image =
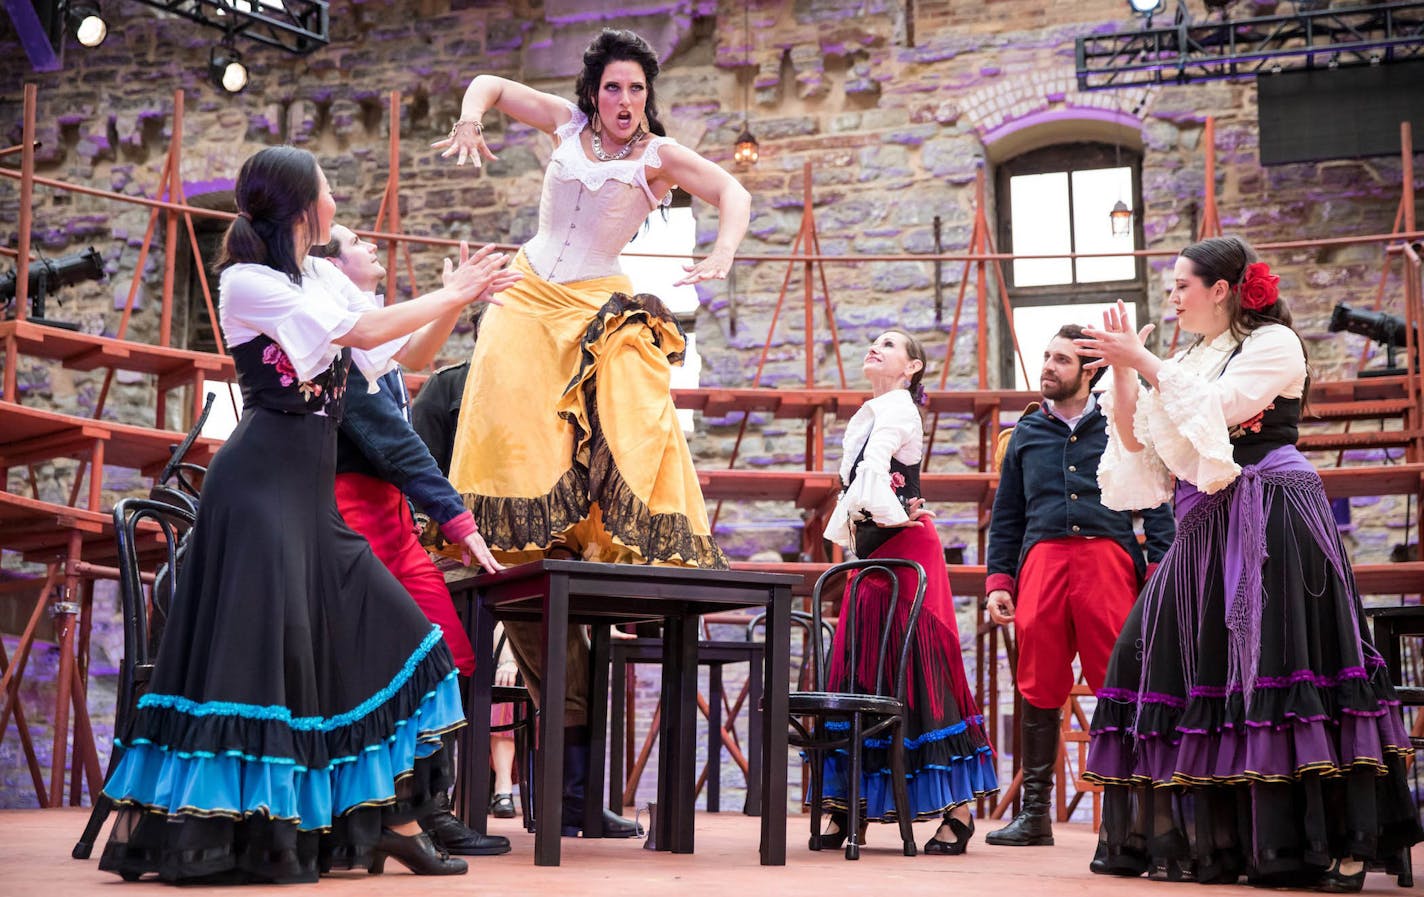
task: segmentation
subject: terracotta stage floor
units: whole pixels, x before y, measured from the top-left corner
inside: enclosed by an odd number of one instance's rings
[[[87,818],[87,809],[0,811],[0,895],[7,897],[221,893],[251,895],[319,892],[327,897],[427,897],[434,895],[505,897],[539,894],[603,897],[657,897],[663,895],[822,897],[842,893],[872,895],[992,895],[996,897],[1056,897],[1060,895],[1181,895],[1185,886],[1093,876],[1086,868],[1096,836],[1082,823],[1055,826],[1055,847],[1026,849],[994,848],[982,844],[983,825],[965,856],[903,858],[888,826],[874,826],[859,862],[846,862],[840,852],[811,853],[805,849],[806,817],[790,817],[788,866],[763,868],[757,864],[758,820],[731,813],[697,815],[697,854],[677,856],[641,850],[639,842],[563,840],[563,866],[538,869],[532,862],[533,839],[510,820],[491,820],[493,830],[511,837],[514,851],[502,857],[472,859],[468,875],[445,878],[418,878],[391,861],[384,876],[349,873],[331,876],[314,885],[231,888],[184,888],[180,891],[155,883],[128,884],[97,870],[97,860],[75,861],[68,855]],[[1390,877],[1373,873],[1366,878],[1365,893],[1402,894]],[[1209,894],[1262,894],[1259,889],[1213,887]],[[931,824],[916,826],[921,843],[930,836]],[[1424,870],[1424,851],[1415,850],[1415,867]]]

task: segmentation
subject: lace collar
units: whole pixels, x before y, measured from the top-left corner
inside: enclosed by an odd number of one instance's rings
[[[583,149],[580,134],[588,123],[588,118],[574,103],[568,103],[571,118],[555,130],[554,135],[559,142],[552,155],[552,161],[557,162],[563,179],[579,181],[591,191],[598,191],[609,179],[639,187],[649,192],[646,167],[661,168],[660,148],[665,145],[676,145],[676,140],[668,137],[650,136],[641,156],[637,158],[605,162],[597,162],[589,158]],[[656,201],[663,205],[671,204],[670,190],[667,195]]]

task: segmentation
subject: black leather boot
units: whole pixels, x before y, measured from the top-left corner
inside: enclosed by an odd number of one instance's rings
[[[502,836],[482,834],[468,827],[452,813],[447,794],[440,793],[433,801],[434,810],[419,820],[422,829],[429,834],[437,846],[452,854],[470,856],[502,855],[509,852],[511,848],[509,840]]]
[[[986,843],[998,846],[1051,846],[1054,842],[1051,826],[1050,808],[1054,769],[1056,765],[1061,713],[1059,707],[1048,710],[1037,708],[1025,701],[1022,708],[1022,809],[1010,824],[985,836]]]
[[[564,759],[564,776],[562,798],[562,835],[566,837],[578,836],[583,831],[587,780],[590,761],[589,733],[586,726],[570,726],[565,728]],[[605,808],[602,812],[604,838],[631,838],[644,836],[644,829],[632,821],[613,813]]]

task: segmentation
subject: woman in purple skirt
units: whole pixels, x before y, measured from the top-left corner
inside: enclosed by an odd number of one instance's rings
[[[1201,335],[1189,348],[1166,362],[1153,356],[1129,328],[1122,304],[1078,345],[1114,369],[1113,388],[1104,401],[1111,436],[1098,473],[1105,505],[1119,509],[1147,508],[1174,497],[1178,536],[1128,618],[1113,654],[1094,718],[1086,777],[1105,786],[1104,814],[1093,872],[1214,882],[1303,887],[1334,892],[1358,891],[1368,861],[1392,862],[1422,835],[1404,772],[1411,749],[1382,659],[1371,643],[1353,576],[1317,472],[1295,447],[1299,417],[1309,382],[1305,352],[1270,270],[1241,238],[1223,237],[1192,244],[1177,258],[1172,298],[1182,329]]]

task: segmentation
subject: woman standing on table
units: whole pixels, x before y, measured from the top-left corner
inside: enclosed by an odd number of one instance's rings
[[[379,873],[390,855],[418,874],[463,874],[467,864],[437,851],[415,822],[453,781],[448,736],[464,724],[456,669],[440,634],[360,537],[343,523],[334,500],[335,451],[347,368],[353,358],[372,383],[408,352],[424,351],[431,323],[451,316],[486,292],[504,261],[487,249],[454,269],[447,260],[443,288],[408,302],[379,309],[328,261],[306,257],[310,247],[327,241],[335,207],[325,176],[310,152],[286,146],[263,149],[243,163],[235,188],[239,216],[227,231],[220,266],[220,319],[243,390],[244,415],[209,467],[151,684],[123,734],[124,752],[104,790],[120,807],[99,867],[131,879],[153,872],[166,881],[191,883],[315,881],[321,870],[356,867]]]
[[[1174,497],[1178,534],[1127,620],[1112,656],[1094,719],[1086,778],[1107,786],[1095,872],[1231,883],[1243,876],[1252,884],[1343,892],[1361,889],[1367,860],[1391,860],[1422,836],[1403,770],[1411,751],[1383,661],[1371,643],[1351,570],[1318,474],[1294,445],[1309,377],[1304,348],[1268,267],[1242,239],[1223,236],[1192,244],[1176,259],[1173,301],[1181,327],[1202,337],[1167,362],[1155,357],[1130,330],[1122,303],[1078,345],[1113,368],[1113,390],[1104,397],[1110,440],[1098,472],[1104,505],[1122,510],[1151,507]]]
[[[482,321],[461,405],[450,474],[497,559],[509,565],[548,557],[724,569],[728,562],[711,534],[700,486],[670,393],[671,365],[681,363],[687,341],[679,324],[656,296],[635,295],[617,257],[651,212],[668,203],[675,185],[719,209],[719,234],[710,255],[688,268],[679,285],[725,277],[749,220],[749,195],[728,172],[664,135],[653,86],[660,66],[648,44],[632,32],[605,30],[587,47],[575,89],[577,103],[492,75],[474,77],[464,96],[460,119],[436,146],[461,163],[496,159],[484,140],[481,118],[492,109],[552,136],[556,143],[543,180],[537,231],[512,262],[524,279],[501,293]],[[590,743],[587,731],[587,645],[571,633],[564,717],[566,736],[563,829],[567,836],[580,832]],[[505,630],[528,689],[542,700],[539,626],[509,620]],[[604,837],[634,837],[640,831],[632,822],[605,812]]]
[[[975,829],[968,803],[998,790],[993,751],[983,727],[983,718],[967,682],[943,549],[930,512],[921,508],[920,471],[922,456],[925,352],[919,342],[901,330],[890,330],[877,337],[866,353],[863,369],[871,383],[873,397],[846,424],[840,473],[845,488],[827,524],[826,535],[863,559],[894,558],[917,561],[927,574],[926,594],[910,654],[907,727],[897,735],[906,741],[908,787],[912,819],[941,819],[941,825],[924,847],[926,854],[963,855]],[[887,621],[889,588],[871,576],[861,583],[855,615],[859,653],[852,670],[845,667],[846,617],[842,615],[833,640],[828,690],[851,690],[851,680],[874,684],[881,634],[888,621],[892,646],[903,640],[917,579],[912,571],[896,569],[900,595],[894,620]],[[865,744],[860,792],[864,821],[896,822],[888,749]],[[824,802],[836,809],[831,820],[836,829],[821,837],[822,846],[836,848],[846,839],[847,753],[843,749],[826,758]],[[893,680],[896,657],[888,655],[886,674]]]
[[[492,109],[552,136],[556,145],[546,171],[536,233],[512,263],[525,274],[484,317],[465,391],[450,475],[502,563],[534,559],[553,549],[596,560],[722,568],[727,564],[710,533],[700,488],[669,392],[670,366],[681,362],[686,340],[677,322],[656,297],[634,294],[617,257],[651,212],[668,203],[675,185],[719,209],[719,235],[710,255],[690,267],[678,285],[725,277],[749,219],[749,196],[729,173],[663,134],[654,86],[659,64],[649,45],[630,31],[604,31],[586,50],[574,102],[501,78],[483,74],[471,81],[450,137],[435,144],[460,163],[496,159],[484,140],[481,119]]]

